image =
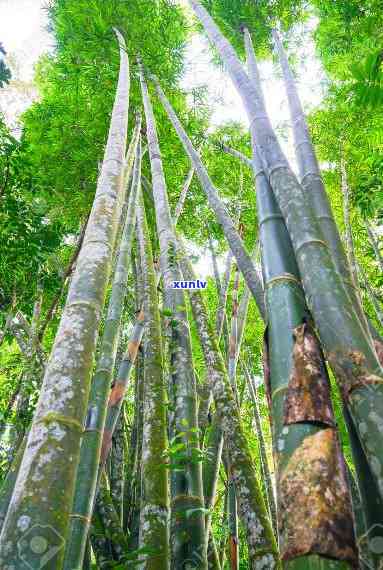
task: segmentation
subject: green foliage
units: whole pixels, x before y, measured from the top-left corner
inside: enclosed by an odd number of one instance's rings
[[[136,56],[141,55],[147,74],[155,73],[197,149],[231,216],[235,219],[239,211],[245,245],[250,252],[258,235],[253,177],[249,168],[221,150],[222,143],[251,156],[249,133],[242,125],[229,122],[214,130],[209,127],[210,112],[206,90],[178,86],[183,73],[184,47],[191,28],[181,8],[172,0],[52,0],[49,7],[50,27],[56,41],[55,50],[41,59],[37,67],[36,83],[40,97],[22,117],[22,140],[17,140],[0,120],[0,329],[4,326],[5,317],[13,302],[30,319],[35,298],[38,275],[44,288],[42,317],[61,288],[63,275],[73,252],[76,236],[91,207],[105,144],[119,66],[118,47],[112,28],[117,26],[126,38],[131,68],[130,135],[134,124],[134,114],[142,109],[136,70]],[[330,79],[329,91],[323,102],[310,116],[310,127],[323,170],[325,183],[339,228],[344,231],[339,169],[341,157],[345,162],[351,191],[352,226],[358,260],[374,289],[379,293],[383,284],[362,219],[381,224],[383,220],[383,98],[380,0],[312,0],[319,23],[315,33],[317,48]],[[285,31],[307,17],[306,1],[297,0],[204,0],[205,5],[242,56],[243,52],[242,27],[247,26],[253,36],[258,55],[262,57],[270,53],[270,27],[278,22]],[[195,175],[177,229],[200,248],[196,260],[209,264],[209,274],[213,273],[207,238],[211,234],[221,262],[227,252],[227,244]],[[189,160],[150,84],[170,204],[173,212],[190,166]],[[9,333],[3,344],[0,362],[0,422],[6,419],[8,404],[22,373],[30,369]],[[262,375],[261,357],[264,326],[251,299],[241,354],[256,375]],[[185,427],[170,441],[163,467],[175,471],[186,462],[205,462],[205,454],[188,445],[199,433]],[[253,410],[240,364],[237,379],[244,430],[259,474],[260,461],[257,437],[253,424]],[[207,371],[188,299],[186,308],[190,324],[195,372],[199,384],[205,381]],[[219,545],[227,530],[222,518],[226,478],[222,468],[215,508],[212,513],[213,531]],[[118,353],[121,357],[129,335],[126,329],[133,318],[134,277],[130,277],[123,321],[123,339]],[[272,473],[271,436],[265,392],[262,385],[258,390],[260,413]],[[133,385],[128,388],[125,405],[127,433],[132,435],[137,407]],[[145,203],[153,251],[159,253],[151,191],[145,191]],[[209,276],[205,294],[211,322],[215,322],[218,298],[214,280]],[[334,388],[334,402],[346,456],[349,460],[349,447],[338,394]],[[58,312],[44,338],[43,347],[49,352],[65,298],[65,291]],[[117,568],[140,565],[140,554],[149,554],[145,549],[135,549]],[[30,413],[38,395],[37,378],[32,375],[27,391],[31,394]],[[362,294],[368,316],[378,325],[372,305],[364,288]],[[241,568],[248,567],[244,533],[241,528]],[[143,171],[150,183],[150,164],[147,151],[143,163]],[[179,322],[165,309],[161,315],[177,328]],[[227,305],[228,316],[232,307],[232,276]],[[4,78],[0,61],[0,88]],[[198,514],[198,509],[191,509],[187,516]]]
[[[0,87],[1,89],[4,85],[9,83],[11,78],[11,72],[10,70],[5,63],[2,57],[6,55],[6,52],[0,41]]]
[[[383,57],[383,51],[380,49],[371,53],[361,63],[355,63],[350,66],[350,70],[355,82],[352,86],[352,90],[355,96],[355,101],[358,106],[368,107],[374,110],[377,106],[383,105],[383,69],[382,65]]]
[[[244,51],[243,44],[243,27],[247,27],[256,40],[255,47],[259,56],[269,53],[271,48],[271,27],[278,21],[284,29],[288,29],[299,20],[304,19],[306,15],[304,3],[300,0],[205,0],[204,4],[213,17],[236,48],[242,55]]]
[[[0,236],[2,251],[0,259],[0,306],[5,312],[16,298],[19,308],[28,310],[29,305],[34,296],[35,286],[39,269],[45,262],[50,253],[58,247],[61,237],[61,224],[59,220],[53,221],[49,218],[48,213],[33,183],[33,172],[25,142],[19,142],[10,133],[4,123],[0,120]]]

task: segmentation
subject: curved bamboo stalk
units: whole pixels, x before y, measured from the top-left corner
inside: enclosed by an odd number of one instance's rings
[[[228,214],[224,205],[220,199],[217,191],[208,175],[207,171],[202,162],[198,153],[194,148],[190,140],[161,88],[157,79],[153,77],[155,84],[158,96],[194,167],[202,188],[206,195],[210,206],[214,212],[218,221],[222,228],[227,241],[248,286],[254,298],[261,316],[264,317],[264,307],[263,292],[259,277],[249,255],[246,250],[233,222]]]
[[[368,325],[361,302],[353,267],[349,265],[323,182],[316,155],[294,77],[281,41],[277,31],[273,28],[272,32],[274,43],[279,59],[284,79],[290,112],[295,146],[295,152],[297,159],[301,185],[313,209],[314,216],[317,221],[323,239],[329,246],[333,260],[349,295],[363,327],[368,335]]]
[[[383,419],[383,372],[375,350],[356,314],[350,298],[334,265],[331,254],[322,237],[311,209],[307,205],[306,197],[283,153],[267,116],[260,109],[260,97],[243,68],[233,48],[220,31],[208,13],[197,0],[187,0],[225,63],[232,80],[241,96],[249,118],[251,129],[256,139],[262,162],[269,176],[271,185],[290,234],[308,302],[331,366],[344,394],[370,465],[383,497],[383,441],[379,434],[379,427]]]
[[[175,209],[173,219],[174,226],[176,226],[183,209],[186,197],[188,191],[193,178],[194,173],[194,169],[195,168],[191,167],[184,183]]]
[[[121,182],[125,151],[128,113],[129,87],[128,60],[123,38],[116,30],[120,47],[120,72],[106,150],[95,198],[84,241],[49,361],[19,474],[2,532],[0,550],[0,567],[10,566],[20,567],[21,562],[17,546],[18,540],[36,524],[52,527],[63,541],[66,536],[80,450],[80,445],[87,404],[91,371],[96,344],[98,327],[111,268],[111,255],[114,245],[120,211]],[[64,554],[62,547],[49,563],[59,569]]]
[[[66,550],[64,568],[69,569],[80,567],[83,559],[96,490],[103,432],[106,418],[106,407],[117,351],[118,342],[120,334],[120,324],[125,296],[132,242],[136,216],[136,206],[140,183],[141,155],[139,136],[141,119],[138,117],[133,144],[136,148],[136,157],[133,178],[125,224],[122,235],[105,324],[96,371],[92,383],[88,406],[88,412],[81,449],[71,516],[70,530]]]
[[[160,265],[165,289],[164,296],[164,307],[171,312],[171,364],[174,371],[171,380],[175,411],[174,416],[174,436],[182,447],[182,459],[172,477],[171,532],[172,563],[176,569],[188,564],[190,568],[207,568],[207,546],[205,537],[203,484],[198,431],[196,383],[193,364],[190,334],[183,290],[172,289],[173,281],[182,280],[181,273],[176,256],[176,241],[170,211],[153,110],[142,68],[140,68],[140,79],[146,119],[147,135],[153,186],[153,194],[160,249]]]

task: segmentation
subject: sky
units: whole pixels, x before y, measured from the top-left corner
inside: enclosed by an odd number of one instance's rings
[[[16,136],[20,133],[17,121],[18,116],[39,96],[33,84],[34,66],[40,56],[52,49],[52,38],[46,30],[48,20],[44,5],[47,0],[0,0],[0,40],[8,53],[9,63],[13,70],[14,83],[0,91],[0,109]],[[212,128],[230,120],[239,121],[247,125],[247,118],[240,98],[225,71],[212,65],[208,41],[202,35],[196,35],[191,40],[186,52],[186,70],[182,85],[186,88],[208,85],[208,100],[213,110],[211,118]],[[288,126],[289,117],[287,104],[282,81],[278,77],[278,72],[273,62],[262,62],[260,66],[261,77],[264,81],[266,102],[272,122],[278,130],[282,129],[286,137],[280,141],[294,169],[295,162],[291,137]],[[298,85],[303,104],[307,111],[319,103],[323,94],[324,77],[318,60],[315,56],[313,44],[306,29],[304,42],[295,46],[294,53],[299,64],[297,68]],[[210,271],[205,258],[199,264],[200,276],[206,276]],[[297,38],[302,38],[302,30],[298,30]],[[308,28],[316,26],[313,20]],[[178,1],[185,4],[185,0]]]
[[[13,76],[16,80],[15,84],[1,90],[0,95],[0,109],[5,116],[7,123],[15,129],[17,134],[16,120],[19,114],[25,110],[37,96],[37,92],[33,85],[34,66],[40,56],[51,49],[52,43],[51,37],[46,30],[47,22],[47,14],[43,8],[45,0],[0,0],[0,40],[7,52],[10,67],[12,68]]]

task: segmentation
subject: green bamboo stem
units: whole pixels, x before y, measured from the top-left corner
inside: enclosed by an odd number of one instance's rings
[[[140,125],[140,118],[138,118],[132,144],[136,149],[136,156],[132,186],[130,194],[127,214],[120,245],[113,281],[112,288],[96,370],[92,383],[88,406],[88,411],[81,449],[71,516],[70,528],[65,556],[64,569],[71,570],[81,567],[84,554],[96,490],[102,440],[106,416],[106,408],[115,362],[120,332],[120,324],[125,296],[133,234],[135,222],[141,163],[139,135]]]
[[[348,478],[350,485],[353,509],[355,521],[355,527],[358,545],[360,570],[371,570],[374,566],[374,562],[368,549],[368,545],[362,538],[366,535],[367,529],[365,525],[365,521],[363,509],[363,505],[356,480],[349,466],[347,465]]]
[[[195,168],[191,167],[185,180],[175,209],[173,219],[174,226],[176,226],[183,209],[186,197],[188,191],[194,175],[194,169]]]
[[[271,518],[275,532],[277,532],[277,511],[274,494],[272,480],[267,457],[266,446],[261,423],[261,416],[259,411],[257,395],[250,373],[246,365],[244,364],[243,368],[245,375],[250,396],[253,406],[253,410],[259,448],[259,452],[261,463],[261,467],[263,475],[263,481],[265,486],[265,490]]]
[[[20,445],[9,469],[5,479],[1,486],[0,495],[0,532],[1,532],[10,502],[20,467],[24,452],[26,447],[27,439],[27,435],[25,435]]]
[[[261,316],[264,316],[264,301],[262,288],[259,277],[250,257],[245,248],[241,238],[238,233],[233,222],[228,214],[224,205],[220,199],[217,191],[208,175],[207,171],[202,162],[198,153],[194,148],[191,141],[166,97],[157,80],[154,78],[157,94],[192,163],[195,169],[196,174],[200,180],[201,186],[207,197],[209,204],[222,228],[227,241],[248,286],[255,300]]]
[[[57,308],[61,299],[68,281],[73,272],[80,251],[82,246],[89,218],[89,213],[81,227],[79,235],[73,252],[67,266],[63,273],[61,284],[59,290],[53,299],[46,314],[45,318],[39,329],[38,336],[39,341],[41,342],[44,336],[46,330],[57,310]]]
[[[112,558],[112,554],[110,546],[110,542],[107,537],[98,512],[94,512],[92,519],[92,523],[90,531],[90,539],[95,556],[98,570],[111,570],[111,566],[115,566],[115,562]]]
[[[361,324],[334,264],[328,247],[323,240],[312,211],[307,205],[306,197],[282,151],[267,116],[259,108],[259,95],[246,74],[233,48],[220,31],[208,13],[197,0],[188,1],[225,63],[232,80],[242,98],[263,164],[269,176],[271,185],[289,232],[297,260],[310,310],[313,316],[330,364],[343,391],[362,444],[382,495],[383,491],[383,443],[379,430],[383,417],[383,373],[375,351]]]
[[[125,151],[128,111],[129,87],[128,60],[123,38],[116,30],[120,46],[120,72],[105,156],[84,241],[49,361],[19,474],[3,529],[0,547],[0,566],[4,568],[12,566],[16,570],[25,566],[16,547],[19,539],[36,524],[51,526],[63,541],[67,534],[70,512],[79,457],[82,428],[86,413],[91,371],[96,344],[98,327],[111,268],[111,254],[113,250],[119,216],[119,199]],[[64,552],[62,548],[46,564],[46,570],[61,568]]]
[[[368,234],[369,240],[373,249],[377,261],[381,272],[383,273],[383,257],[381,253],[378,240],[375,233],[373,229],[367,220],[366,219],[364,223]]]
[[[361,555],[365,549],[370,557],[376,560],[376,553],[368,550],[374,539],[383,540],[383,502],[381,498],[374,479],[359,441],[353,422],[347,407],[343,407],[343,414],[349,438],[356,475],[356,481],[363,507],[363,513],[364,525],[366,532],[364,538],[359,537]]]
[[[221,570],[221,566],[216,542],[211,532],[209,536],[208,549],[208,566],[209,570]]]
[[[342,157],[340,164],[341,180],[341,186],[343,201],[343,215],[345,230],[346,249],[348,261],[349,271],[352,281],[353,287],[358,291],[358,277],[357,264],[351,226],[350,211],[350,192],[345,162]]]
[[[239,405],[239,399],[238,395],[236,378],[237,360],[237,354],[239,353],[238,338],[238,331],[239,291],[240,274],[236,266],[234,281],[232,291],[232,305],[231,324],[229,340],[228,361],[228,374],[232,385],[233,391]]]
[[[223,277],[224,283],[221,283],[220,275],[219,274],[218,265],[213,243],[209,228],[208,238],[209,248],[211,255],[213,264],[214,276],[216,284],[218,299],[218,307],[220,302],[222,288],[226,287],[226,281],[227,277],[225,272]],[[228,344],[228,324],[227,315],[224,310],[223,317],[223,334],[225,346],[227,352]],[[228,257],[226,261],[228,262]],[[218,313],[217,316],[218,319]]]
[[[236,403],[223,359],[219,350],[215,333],[209,322],[207,309],[202,294],[195,289],[190,296],[193,314],[208,370],[208,377],[215,401],[217,417],[222,429],[227,448],[232,464],[232,476],[236,486],[239,511],[243,523],[247,533],[249,548],[250,567],[255,570],[262,564],[270,569],[279,568],[278,555],[273,533],[259,486],[256,478],[255,469],[246,438],[243,432],[238,407]],[[189,280],[195,279],[193,270],[180,245],[180,259],[184,277]]]
[[[357,268],[359,279],[366,290],[368,295],[368,297],[374,308],[377,319],[381,327],[383,328],[383,309],[382,304],[376,293],[370,284],[368,278],[360,264],[357,261]]]
[[[349,549],[345,553],[338,541],[337,530],[330,532],[327,518],[332,517],[331,525],[335,530],[338,513],[331,510],[331,503],[326,503],[325,491],[328,487],[327,471],[334,470],[342,484],[342,516],[352,518],[351,500],[347,493],[347,485],[343,470],[343,460],[333,450],[323,457],[320,443],[330,429],[334,429],[334,423],[317,423],[303,420],[285,425],[284,408],[286,395],[294,370],[296,356],[294,356],[294,336],[297,327],[309,317],[292,246],[285,224],[269,183],[264,172],[252,133],[254,175],[256,180],[257,207],[268,319],[268,335],[270,379],[266,381],[272,408],[273,428],[277,474],[277,492],[279,507],[279,541],[282,555],[286,568],[292,570],[300,566],[302,557],[310,568],[346,568],[350,565],[341,559],[346,556],[352,564],[355,548],[352,525],[341,529],[345,533],[342,538]],[[294,490],[301,484],[306,485],[307,497],[327,511],[325,517],[318,514],[312,521],[319,537],[331,537],[328,543],[322,539],[314,542],[311,536],[304,536],[306,521],[301,512],[304,507],[297,501],[292,500]],[[245,29],[245,44],[249,76],[257,92],[259,113],[266,114],[265,106],[257,64],[249,33]],[[308,441],[312,441],[312,460],[300,473],[293,468],[295,458],[302,454]],[[327,407],[332,410],[327,376]],[[339,494],[339,489],[334,485],[331,492]],[[300,408],[303,413],[304,401],[301,395]],[[316,484],[323,495],[317,497]],[[325,375],[325,366],[323,360],[320,365]],[[322,471],[317,468],[320,460],[322,464]],[[325,556],[338,559],[330,562]],[[295,523],[296,529],[291,526],[289,519]],[[305,345],[303,351],[313,350]],[[315,394],[315,398],[320,402],[319,394]],[[298,547],[299,535],[303,539]],[[307,352],[308,362],[312,363]]]
[[[123,401],[129,381],[131,372],[136,360],[138,352],[144,332],[145,324],[144,312],[142,309],[138,315],[128,343],[127,349],[122,358],[115,381],[111,389],[107,406],[105,424],[102,437],[102,442],[99,465],[99,475],[102,470],[107,460],[111,447],[113,435],[119,420]]]
[[[233,254],[231,250],[227,254],[226,259],[225,268],[222,281],[219,292],[219,296],[217,312],[216,321],[217,339],[220,340],[222,335],[226,313],[226,306],[231,276],[232,270],[233,258]]]
[[[225,547],[227,542],[227,515],[228,495],[228,491],[226,487],[224,498],[222,513],[222,519],[221,526],[223,530],[222,539],[221,537],[219,552],[219,558],[222,569],[225,565],[226,549]]]
[[[230,567],[230,570],[239,570],[239,532],[238,523],[237,500],[235,482],[230,474],[230,467],[229,469],[228,478],[229,476],[228,487],[228,512],[229,534]]]
[[[110,542],[114,560],[117,562],[122,562],[125,555],[128,555],[128,544],[127,539],[121,527],[119,517],[115,510],[107,483],[105,472],[101,479],[101,483],[95,502],[95,510],[98,515],[103,526],[106,537]]]
[[[190,334],[186,313],[184,291],[172,288],[173,281],[182,279],[180,270],[176,257],[176,243],[168,199],[153,111],[143,72],[140,68],[140,79],[146,119],[147,135],[153,186],[153,193],[157,230],[160,247],[160,265],[165,289],[164,296],[164,308],[171,311],[171,364],[173,371],[171,379],[174,396],[174,437],[178,437],[178,443],[183,446],[183,458],[180,466],[172,475],[171,532],[172,564],[175,569],[182,568],[187,562],[190,568],[207,568],[207,549],[205,534],[203,509],[204,505],[202,477],[198,431],[196,382],[194,372]]]
[[[125,454],[124,437],[123,416],[121,415],[117,424],[115,432],[113,436],[112,444],[111,465],[109,480],[110,488],[110,493],[114,506],[116,512],[119,518],[122,527],[124,489],[124,485],[125,481],[124,476]]]
[[[363,327],[368,335],[368,326],[361,302],[353,267],[349,265],[323,182],[320,170],[304,112],[302,106],[293,74],[289,65],[287,57],[277,31],[274,28],[272,32],[274,43],[279,59],[284,79],[290,112],[292,127],[301,185],[313,209],[314,216],[317,222],[323,240],[327,243],[337,270],[342,279]]]
[[[139,540],[140,548],[146,548],[148,552],[140,556],[141,563],[140,568],[151,570],[170,569],[168,516],[169,512],[168,489],[168,478],[165,466],[165,451],[167,447],[167,417],[165,381],[163,371],[161,330],[160,317],[157,298],[157,286],[150,240],[142,198],[138,210],[137,230],[138,232],[143,280],[143,305],[147,323],[145,342],[144,379],[143,433],[141,473],[142,481],[142,495],[141,499]]]
[[[252,169],[252,160],[245,155],[241,152],[223,143],[219,143],[219,148],[225,152],[225,153],[230,155],[233,156],[238,159],[244,164],[250,168]]]
[[[136,361],[135,417],[136,434],[136,438],[134,454],[134,460],[129,498],[126,502],[129,506],[129,511],[127,515],[127,527],[129,531],[129,546],[130,550],[137,550],[139,546],[139,523],[140,513],[141,491],[141,470],[142,452],[143,430],[143,409],[144,387],[144,358],[139,356]]]

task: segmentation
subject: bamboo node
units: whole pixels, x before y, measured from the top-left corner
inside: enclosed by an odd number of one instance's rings
[[[295,251],[296,257],[298,256],[298,252],[305,247],[312,244],[317,244],[323,246],[328,249],[330,249],[329,248],[328,244],[324,241],[320,239],[310,239],[300,245]]]
[[[277,283],[285,281],[288,282],[292,282],[298,284],[301,288],[301,283],[299,279],[295,276],[291,274],[286,273],[271,279],[267,282],[265,284],[265,288],[268,288],[272,286]]]
[[[307,172],[301,179],[300,184],[303,186],[305,182],[305,179],[311,176],[318,179],[318,180],[322,180],[321,175],[317,172]],[[331,216],[330,219],[332,219]]]
[[[69,515],[69,517],[72,519],[79,519],[84,521],[90,525],[91,523],[91,517],[88,517],[77,513],[74,513]]]
[[[56,412],[52,412],[47,414],[42,418],[35,423],[41,423],[46,425],[52,423],[56,422],[64,425],[71,429],[73,429],[83,434],[83,427],[81,423],[74,419],[66,417],[62,414]]]
[[[259,227],[260,227],[265,223],[271,220],[276,219],[284,219],[282,215],[283,214],[271,214],[269,215],[264,217],[259,223]]]

